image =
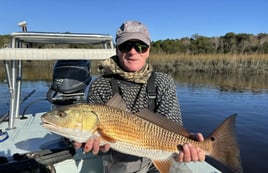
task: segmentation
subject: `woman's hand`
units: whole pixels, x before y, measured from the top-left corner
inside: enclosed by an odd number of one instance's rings
[[[205,159],[205,151],[198,147],[195,147],[191,144],[185,144],[182,146],[182,150],[178,155],[176,160],[179,162],[199,161],[204,161]],[[195,133],[197,134],[192,134],[194,139],[196,139],[198,141],[204,141],[204,138],[202,134],[200,133]]]
[[[74,142],[73,145],[76,149],[83,147],[83,151],[86,153],[90,152],[91,150],[92,154],[97,155],[101,150],[101,152],[105,152],[109,151],[110,147],[110,145],[109,144],[105,144],[102,146],[100,146],[100,138],[89,138],[91,139],[87,139],[89,140],[84,144],[78,142]]]

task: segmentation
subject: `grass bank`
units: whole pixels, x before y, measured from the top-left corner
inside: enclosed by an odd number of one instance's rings
[[[163,71],[167,73],[175,73],[184,71],[191,72],[189,71],[198,72],[221,73],[230,73],[253,74],[268,74],[268,54],[261,54],[247,55],[243,54],[239,55],[235,54],[234,55],[226,54],[208,54],[210,55],[204,54],[193,55],[175,54],[151,54],[149,61],[153,65],[156,70]]]
[[[215,73],[230,74],[234,73],[243,74],[268,75],[268,54],[244,55],[237,55],[213,54],[207,55],[208,54],[200,55],[201,54],[195,55],[173,54],[151,54],[148,60],[154,67],[155,70],[165,72],[173,75],[182,72],[198,72]],[[53,68],[55,61],[23,61],[23,65],[28,72],[23,75],[29,79],[39,79],[50,80],[52,76]],[[98,74],[97,69],[97,64],[101,62],[97,61],[91,61],[91,74]],[[3,79],[5,76],[3,61],[0,61],[0,79]]]

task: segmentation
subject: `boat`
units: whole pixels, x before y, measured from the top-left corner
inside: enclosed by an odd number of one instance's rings
[[[101,154],[97,156],[90,154],[84,154],[81,149],[74,149],[68,140],[55,134],[52,134],[42,127],[40,116],[46,112],[39,112],[23,115],[19,114],[21,98],[21,91],[23,79],[21,74],[23,69],[22,61],[56,60],[58,64],[55,64],[55,68],[70,65],[62,62],[67,62],[71,61],[75,62],[80,61],[86,62],[80,71],[87,70],[88,61],[95,60],[100,60],[108,58],[115,54],[115,50],[112,36],[105,34],[66,33],[50,32],[37,32],[27,31],[27,22],[20,22],[19,25],[23,30],[20,32],[14,32],[10,34],[10,45],[0,49],[0,60],[4,62],[7,83],[10,96],[10,100],[8,113],[0,117],[0,172],[51,172],[64,173],[68,172],[77,173],[98,173],[103,172],[102,165]],[[81,87],[78,92],[69,93],[63,92],[54,97],[49,97],[54,94],[47,94],[52,105],[56,105],[60,102],[71,101],[82,101],[81,96],[86,93],[81,91]],[[219,173],[223,171],[206,162],[191,162],[186,164],[193,173],[201,172],[204,173]],[[73,44],[88,45],[90,48],[50,47],[43,46],[33,47],[34,44],[43,45]],[[83,82],[82,91],[91,80],[77,82]],[[58,83],[62,82],[58,76],[53,82]],[[53,83],[51,89],[59,88],[58,86],[53,88]],[[64,91],[66,85],[61,87]],[[76,82],[71,80],[67,82]],[[102,46],[96,47],[97,44]]]

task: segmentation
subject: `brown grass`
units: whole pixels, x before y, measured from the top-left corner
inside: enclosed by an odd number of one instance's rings
[[[183,71],[207,72],[226,73],[235,73],[258,74],[268,74],[268,54],[248,55],[235,55],[225,54],[195,55],[173,54],[152,54],[150,58],[149,57],[149,62],[158,70],[164,71],[168,73],[175,73]]]
[[[162,71],[171,74],[176,74],[180,72],[197,72],[216,73],[229,74],[236,73],[243,74],[268,75],[268,54],[248,55],[235,55],[225,54],[203,55],[195,55],[173,54],[151,54],[148,60],[154,67],[158,71]],[[27,72],[23,72],[24,79],[33,80],[51,80],[52,76],[53,68],[55,61],[23,61],[23,66],[27,69]],[[91,61],[91,74],[98,74],[96,65],[100,62],[98,61]],[[0,79],[4,79],[5,75],[3,61],[0,61]]]

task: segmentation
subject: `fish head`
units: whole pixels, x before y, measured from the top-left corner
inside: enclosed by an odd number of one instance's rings
[[[86,142],[91,136],[95,135],[96,130],[98,123],[98,117],[95,112],[90,110],[90,106],[89,108],[86,104],[78,104],[74,105],[68,106],[58,108],[46,113],[41,116],[41,119],[43,127],[54,133],[78,142]]]

